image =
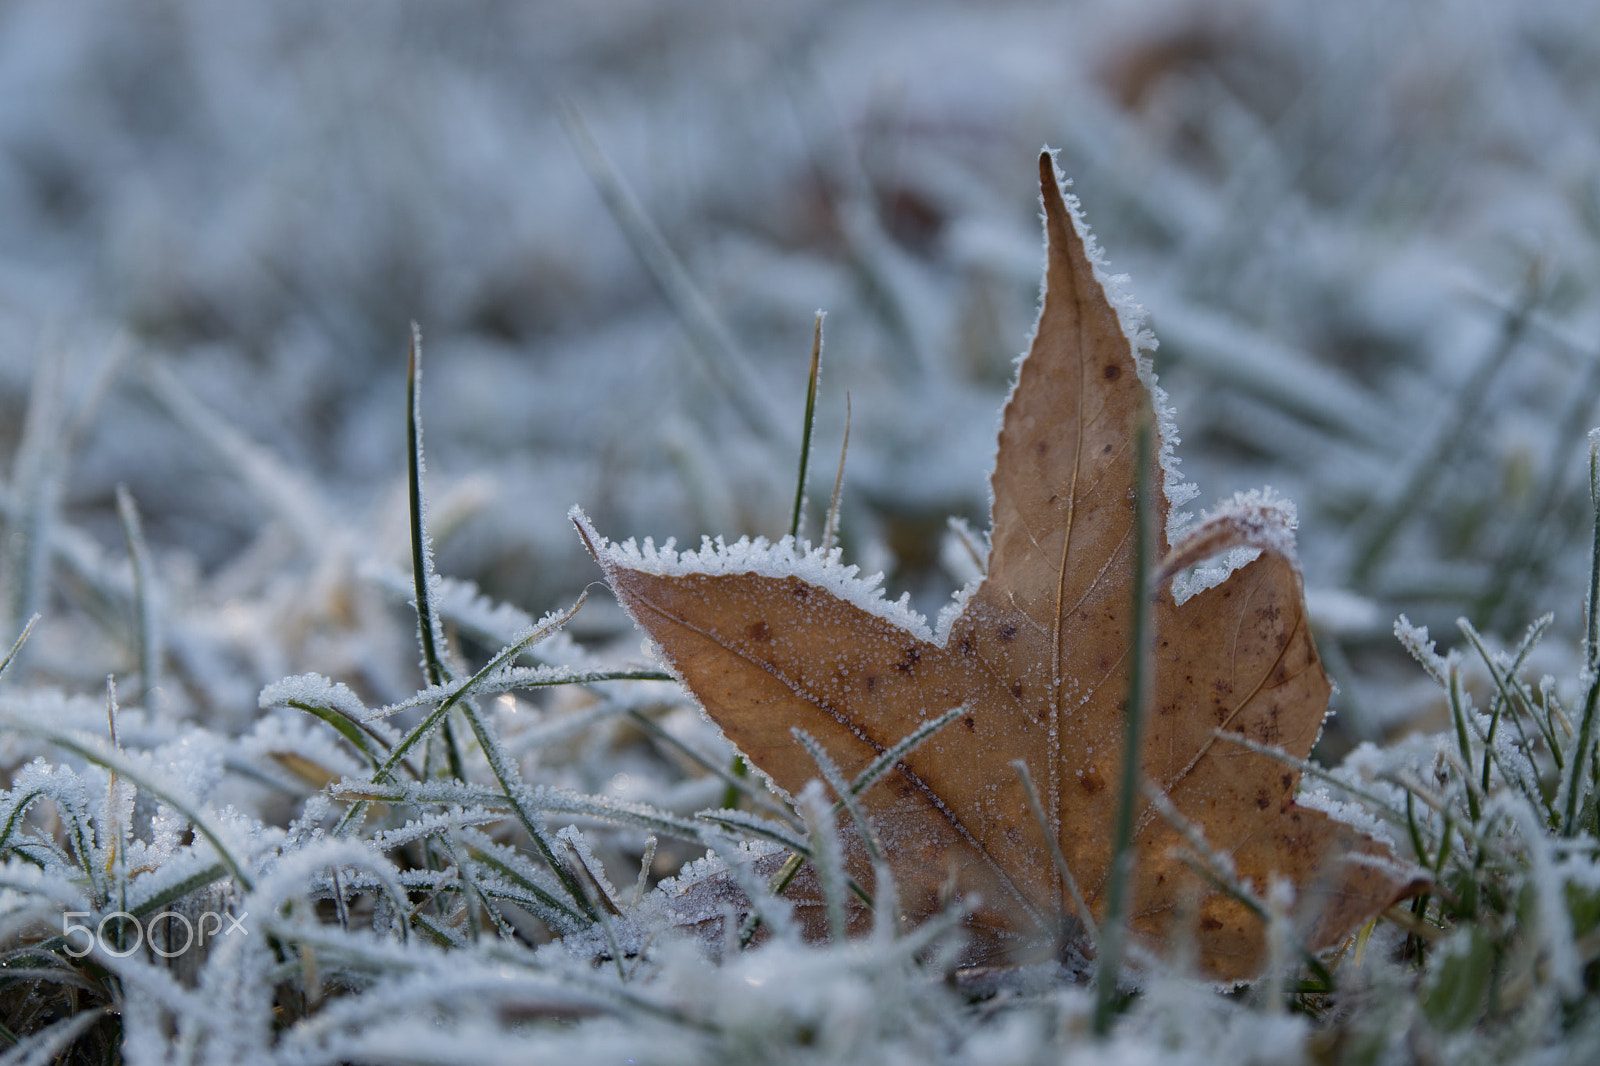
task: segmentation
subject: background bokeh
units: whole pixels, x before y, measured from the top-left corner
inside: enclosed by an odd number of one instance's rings
[[[604,4],[411,0],[380,5],[308,0],[7,0],[0,4],[0,435],[8,633],[43,612],[28,668],[75,688],[137,668],[130,572],[113,490],[130,489],[158,572],[170,706],[219,723],[248,721],[262,683],[314,669],[391,700],[416,684],[404,605],[373,573],[404,562],[403,376],[410,320],[425,331],[428,473],[442,568],[538,615],[598,577],[564,516],[578,502],[612,535],[782,534],[789,520],[813,311],[828,311],[809,518],[814,536],[831,487],[849,394],[853,417],[842,510],[846,554],[933,610],[964,577],[944,520],[955,513],[984,528],[996,413],[1034,315],[1041,261],[1033,156],[1054,146],[1115,269],[1127,272],[1161,342],[1157,366],[1178,410],[1184,461],[1206,504],[1265,482],[1296,500],[1319,643],[1340,683],[1343,738],[1382,737],[1416,712],[1390,628],[1399,611],[1450,635],[1458,615],[1508,636],[1548,609],[1569,648],[1579,629],[1591,551],[1584,433],[1600,416],[1600,10],[1577,0],[1300,4],[1214,0],[959,3],[621,0]],[[576,620],[580,637],[638,644],[600,595]]]

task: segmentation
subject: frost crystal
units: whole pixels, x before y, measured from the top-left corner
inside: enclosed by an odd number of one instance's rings
[[[696,574],[750,573],[771,578],[795,577],[824,589],[867,612],[906,629],[919,638],[930,642],[938,641],[924,616],[910,608],[908,595],[892,602],[885,597],[882,572],[861,579],[859,566],[842,564],[840,548],[823,549],[799,545],[788,535],[775,544],[762,537],[744,537],[730,545],[720,538],[703,537],[700,550],[676,550],[673,539],[658,547],[647,537],[641,546],[632,538],[620,544],[608,541],[598,533],[581,508],[575,506],[568,511],[569,518],[580,526],[605,563],[664,577],[675,577]]]
[[[1180,460],[1175,451],[1180,440],[1175,419],[1175,412],[1164,389],[1159,385],[1149,353],[1156,351],[1158,341],[1146,324],[1147,311],[1131,295],[1128,274],[1111,274],[1103,251],[1083,216],[1079,199],[1067,190],[1071,184],[1059,167],[1054,165],[1055,176],[1074,226],[1084,245],[1086,254],[1128,341],[1139,379],[1149,392],[1156,419],[1159,443],[1158,462],[1163,474],[1163,492],[1170,506],[1166,534],[1169,543],[1174,543],[1190,516],[1180,507],[1200,495],[1197,485],[1183,480],[1179,470]],[[1030,350],[1038,327],[1037,320],[1023,351]],[[1044,280],[1041,276],[1039,304],[1042,313],[1044,299]],[[1058,153],[1051,151],[1052,164]]]
[[[1298,526],[1297,510],[1292,502],[1268,487],[1238,493],[1205,515],[1185,532],[1185,537],[1200,539],[1209,526],[1228,527],[1235,540],[1243,540],[1248,546],[1235,547],[1176,576],[1171,585],[1174,600],[1180,604],[1197,594],[1222,583],[1232,573],[1258,558],[1262,550],[1272,550],[1293,562],[1297,559],[1294,533]]]
[[[1401,644],[1435,681],[1442,685],[1448,685],[1448,677],[1451,667],[1457,660],[1457,653],[1453,651],[1444,656],[1438,654],[1426,626],[1417,626],[1411,623],[1405,614],[1400,614],[1394,624],[1394,634]]]

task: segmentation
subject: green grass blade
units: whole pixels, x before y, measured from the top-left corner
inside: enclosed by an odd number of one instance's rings
[[[136,695],[139,705],[146,704],[152,691],[159,686],[162,653],[156,615],[153,567],[143,533],[140,515],[132,495],[125,486],[119,483],[116,488],[118,513],[132,570],[135,617],[135,641],[140,670],[140,687]]]
[[[561,113],[564,127],[593,185],[617,225],[680,322],[708,378],[724,394],[748,429],[778,455],[787,450],[787,443],[779,439],[775,407],[726,326],[611,163],[606,158],[578,110],[568,103]]]
[[[381,765],[387,754],[380,746],[382,742],[376,734],[332,708],[311,703],[307,701],[290,699],[285,705],[310,714],[322,720],[352,744],[374,769]],[[402,763],[409,772],[409,765]]]
[[[223,841],[221,828],[198,805],[147,775],[124,755],[103,745],[47,725],[3,713],[0,720],[8,728],[43,739],[62,749],[103,767],[132,782],[137,788],[162,801],[188,818],[195,831],[206,839],[217,852],[219,859],[242,890],[248,892],[253,890],[254,884],[244,865]]]
[[[967,705],[961,705],[934,719],[929,720],[886,751],[865,768],[851,783],[849,790],[853,795],[859,795],[871,787],[901,761],[907,757],[923,743],[941,730],[967,713]]]
[[[1098,945],[1099,935],[1095,921],[1065,858],[1039,797],[1028,767],[1024,760],[1018,759],[1011,763],[1021,782],[1029,806],[1043,834],[1049,843],[1053,862],[1064,885],[1067,889],[1091,942]]]
[[[816,314],[812,349],[805,406],[796,490],[788,536],[798,541],[804,506],[804,498],[814,421],[816,397],[820,373],[820,360],[822,349],[824,312],[819,310]]]
[[[1594,526],[1590,581],[1585,613],[1585,671],[1588,683],[1584,706],[1565,788],[1565,807],[1562,828],[1563,835],[1571,836],[1576,832],[1583,790],[1584,775],[1590,761],[1590,750],[1594,742],[1597,707],[1600,703],[1600,429],[1590,432],[1589,472]]]
[[[1474,426],[1492,380],[1519,346],[1541,292],[1537,277],[1531,274],[1515,307],[1505,312],[1498,337],[1454,396],[1453,409],[1425,448],[1418,454],[1394,489],[1378,500],[1357,530],[1350,581],[1357,588],[1368,587],[1397,535],[1429,495],[1429,486],[1438,480],[1439,469],[1459,450],[1465,435]]]
[[[1118,1002],[1117,989],[1126,924],[1133,860],[1132,844],[1136,807],[1140,792],[1139,762],[1142,743],[1144,710],[1149,688],[1148,644],[1150,639],[1149,584],[1153,541],[1151,491],[1152,428],[1148,416],[1142,416],[1135,431],[1134,465],[1137,472],[1131,582],[1133,592],[1130,630],[1126,714],[1119,793],[1112,836],[1112,856],[1105,915],[1098,944],[1094,1033],[1103,1037],[1109,1033]]]
[[[851,425],[851,400],[847,391],[846,396],[846,417],[837,471],[821,541],[821,547],[824,553],[832,549],[837,538],[843,477],[848,449]]]
[[[407,479],[411,546],[418,630],[427,680],[433,686],[451,681],[451,674],[443,657],[443,638],[436,612],[432,585],[433,571],[430,544],[427,540],[425,506],[422,483],[424,465],[420,401],[421,355],[421,330],[418,324],[412,322],[407,377]]]
[[[35,612],[28,620],[22,628],[20,633],[9,650],[0,661],[0,678],[3,678],[6,672],[17,657],[41,616]]]

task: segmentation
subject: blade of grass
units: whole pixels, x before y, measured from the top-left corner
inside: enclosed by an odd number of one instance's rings
[[[629,978],[623,960],[623,953],[608,912],[621,914],[615,902],[604,889],[604,884],[595,870],[591,869],[574,838],[575,833],[570,835],[568,830],[563,830],[559,836],[573,861],[573,869],[581,871],[585,877],[579,883],[584,885],[586,899],[595,913],[620,980],[625,984]]]
[[[529,797],[516,764],[500,743],[480,709],[468,700],[463,706],[468,723],[477,739],[494,775],[504,790],[519,821],[544,860],[580,909],[592,921],[600,921],[600,916],[591,903],[577,878],[558,857],[544,825]],[[519,647],[507,660],[521,653]]]
[[[851,400],[847,391],[846,396],[846,417],[838,467],[827,516],[821,541],[821,546],[824,553],[832,549],[837,538],[842,482],[848,448],[851,424]]]
[[[422,485],[424,466],[420,397],[421,361],[421,331],[418,323],[412,322],[407,381],[408,498],[416,612],[425,674],[429,685],[441,685],[454,679],[445,659],[445,641],[438,611],[431,543],[426,530],[426,503]],[[465,777],[461,752],[450,718],[446,716],[442,723],[442,742],[450,775],[458,779]]]
[[[1481,737],[1484,749],[1481,764],[1481,791],[1487,796],[1491,787],[1491,766],[1498,770],[1504,781],[1519,788],[1536,808],[1543,808],[1553,821],[1556,816],[1552,800],[1544,796],[1537,782],[1537,768],[1530,763],[1531,774],[1514,773],[1504,763],[1495,742],[1499,726],[1507,711],[1522,740],[1523,752],[1530,752],[1533,746],[1522,722],[1523,714],[1518,713],[1519,707],[1538,724],[1537,716],[1531,713],[1531,700],[1512,674],[1502,671],[1476,630],[1466,618],[1460,618],[1458,625],[1489,670],[1498,690],[1498,696],[1491,706],[1489,730]],[[1545,739],[1555,752],[1555,743],[1553,735],[1546,735]]]
[[[135,614],[135,641],[140,669],[140,686],[136,694],[138,704],[145,705],[154,689],[160,685],[161,646],[156,616],[153,570],[137,505],[126,486],[119,483],[116,488],[118,512],[132,570]]]
[[[462,685],[443,700],[396,744],[374,775],[374,781],[385,781],[391,779],[396,766],[408,751],[429,734],[443,717],[472,693],[476,684],[496,673],[519,655],[525,647],[537,638],[537,633],[529,633],[517,642],[504,648]]]
[[[1508,547],[1494,566],[1490,583],[1474,606],[1475,621],[1486,629],[1500,617],[1513,621],[1528,613],[1525,606],[1551,561],[1568,545],[1566,523],[1551,523],[1550,518],[1560,507],[1568,480],[1568,463],[1600,396],[1600,354],[1588,349],[1570,349],[1586,364],[1582,379],[1568,392],[1565,407],[1558,419],[1545,462],[1545,475],[1538,491],[1530,495],[1531,503],[1522,509],[1516,529],[1506,540]]]
[[[1250,751],[1276,760],[1299,771],[1305,775],[1314,777],[1334,786],[1367,804],[1378,815],[1390,818],[1397,826],[1403,824],[1403,820],[1387,801],[1375,794],[1340,778],[1327,769],[1314,762],[1293,756],[1279,748],[1258,742],[1242,734],[1229,732],[1221,729],[1214,729],[1211,734],[1220,740],[1237,745]]]
[[[1565,788],[1565,808],[1562,826],[1562,835],[1570,837],[1576,832],[1585,772],[1590,760],[1590,749],[1594,741],[1595,717],[1600,701],[1600,428],[1590,432],[1589,476],[1594,519],[1594,534],[1589,587],[1585,610],[1585,674],[1588,683],[1584,706]]]
[[[1470,778],[1470,767],[1474,761],[1468,732],[1467,719],[1468,712],[1458,664],[1452,661],[1449,672],[1449,700],[1463,771],[1466,775],[1464,782],[1467,792],[1467,801],[1471,821],[1476,826],[1480,821],[1481,809],[1477,793]]]
[[[1374,501],[1369,517],[1364,516],[1357,529],[1350,579],[1353,586],[1366,589],[1395,538],[1423,502],[1429,497],[1429,487],[1438,480],[1438,471],[1458,449],[1468,430],[1478,424],[1477,414],[1482,405],[1493,377],[1518,347],[1543,290],[1538,272],[1531,270],[1515,307],[1504,313],[1497,339],[1455,394],[1451,411],[1390,493]]]
[[[801,728],[791,728],[791,734],[804,749],[817,767],[824,780],[837,797],[833,815],[842,807],[849,815],[871,860],[876,864],[882,860],[883,852],[876,833],[856,802],[856,795],[847,784],[837,766],[818,742]]]
[[[1184,838],[1189,850],[1178,849],[1178,857],[1226,895],[1243,905],[1266,924],[1271,921],[1271,907],[1238,879],[1226,857],[1217,853],[1207,842],[1201,829],[1182,815],[1160,789],[1148,782],[1143,782],[1140,791],[1158,814]],[[1336,985],[1331,973],[1318,957],[1306,947],[1303,938],[1292,932],[1299,954],[1326,991],[1333,991]]]
[[[1069,867],[1040,800],[1028,766],[1024,760],[1018,759],[1010,763],[1021,781],[1029,807],[1049,845],[1058,874],[1067,890],[1092,943],[1098,944],[1098,930],[1092,915],[1082,895],[1078,884]]]
[[[758,806],[791,822],[793,818],[790,812],[774,802],[766,791],[749,778],[736,775],[688,746],[648,716],[633,707],[624,711],[628,718],[649,735],[685,757],[702,770],[719,778],[727,787],[748,797]]]
[[[21,508],[8,521],[4,576],[9,595],[8,616],[13,629],[22,629],[23,620],[38,613],[45,602],[51,559],[51,544],[60,504],[60,464],[64,461],[60,407],[61,356],[52,348],[42,353],[36,363],[20,437],[14,459],[11,485]]]
[[[843,850],[837,832],[837,821],[821,787],[814,781],[796,798],[807,825],[811,853],[810,860],[822,893],[827,916],[829,940],[834,943],[842,943],[848,935],[848,923]]]
[[[966,713],[967,707],[963,705],[952,709],[944,714],[923,724],[877,758],[850,783],[848,790],[853,796],[858,796],[874,785],[897,764],[928,739]],[[770,882],[770,891],[775,896],[782,895],[809,856],[797,847]],[[761,924],[760,915],[752,914],[740,931],[739,943],[741,947],[747,947]],[[852,889],[871,907],[873,899],[851,881]]]
[[[798,542],[804,507],[804,498],[815,413],[815,403],[820,373],[820,359],[822,350],[824,311],[818,310],[815,317],[814,333],[806,397],[796,490],[789,532],[789,536]]]
[[[412,322],[407,375],[407,477],[410,535],[418,630],[427,681],[430,685],[441,685],[453,679],[443,656],[443,635],[435,608],[431,546],[426,533],[426,506],[422,484],[424,465],[420,400],[421,358],[421,332],[419,324]]]
[[[575,928],[581,927],[585,920],[583,915],[539,885],[528,876],[488,848],[473,846],[473,853],[477,860],[526,893],[522,904],[537,915],[545,907]]]
[[[788,447],[778,436],[776,407],[768,398],[723,321],[690,278],[687,270],[603,153],[579,111],[567,102],[562,111],[562,123],[589,177],[611,215],[690,338],[692,351],[698,356],[708,377],[724,394],[749,429],[778,455]]]
[[[729,811],[725,807],[697,812],[697,818],[735,834],[742,834],[775,843],[804,857],[809,857],[809,847],[804,838],[798,835],[799,831],[777,822],[743,811]]]
[[[35,613],[27,620],[13,644],[0,663],[0,678],[3,678],[5,674],[17,657],[41,616]]]
[[[137,788],[160,800],[188,818],[195,831],[206,839],[216,851],[220,860],[242,890],[248,893],[255,886],[243,864],[222,840],[223,830],[197,804],[147,775],[121,753],[107,749],[98,739],[92,741],[42,723],[0,711],[0,720],[8,728],[43,739],[60,748],[105,768],[132,782]]]
[[[1151,524],[1151,427],[1148,414],[1142,413],[1135,431],[1134,463],[1137,474],[1134,514],[1132,576],[1133,597],[1130,626],[1126,713],[1119,792],[1112,837],[1112,857],[1105,914],[1098,943],[1095,1009],[1092,1028],[1099,1037],[1108,1036],[1118,1003],[1117,988],[1125,936],[1133,860],[1132,842],[1137,800],[1140,793],[1139,765],[1148,682],[1148,646],[1150,637],[1149,590],[1153,538]]]
[[[967,713],[968,707],[963,704],[934,719],[927,721],[882,754],[865,768],[850,784],[850,791],[858,796],[871,787],[895,766],[938,732]]]
[[[382,748],[383,740],[371,727],[351,719],[336,709],[302,700],[290,699],[284,705],[310,714],[325,722],[354,746],[374,769],[380,766],[387,754]],[[416,770],[408,763],[401,762],[402,767],[412,776],[416,777]]]
[[[538,638],[538,630],[527,634],[519,641],[503,649],[480,670],[440,702],[392,748],[388,756],[373,773],[372,780],[377,783],[391,780],[396,767],[413,746],[430,736],[436,725],[482,681],[511,661],[529,644]],[[345,836],[355,831],[366,812],[368,801],[360,800],[350,808],[334,829],[334,836]],[[425,763],[424,777],[429,777]]]
[[[740,755],[735,755],[731,761],[728,772],[730,776],[736,779],[744,779],[748,777],[749,769],[747,761]],[[725,808],[737,808],[742,793],[736,785],[729,783],[724,789],[721,806]]]

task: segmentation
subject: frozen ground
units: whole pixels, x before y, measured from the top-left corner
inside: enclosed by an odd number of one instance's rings
[[[282,828],[318,782],[350,772],[304,717],[262,718],[256,695],[284,675],[327,674],[376,707],[418,689],[413,616],[382,575],[406,573],[404,356],[412,319],[425,331],[428,475],[440,569],[538,617],[598,578],[565,516],[574,502],[615,535],[782,534],[789,520],[813,312],[829,312],[809,511],[814,536],[828,497],[849,395],[853,412],[841,528],[846,554],[930,611],[965,578],[944,523],[954,513],[983,529],[996,412],[1033,317],[1041,258],[1032,167],[1040,145],[1054,146],[1108,255],[1152,314],[1159,372],[1177,407],[1185,468],[1210,503],[1265,483],[1296,500],[1319,645],[1342,687],[1329,753],[1446,724],[1444,700],[1390,634],[1399,612],[1453,644],[1458,615],[1510,641],[1545,610],[1557,617],[1528,670],[1576,679],[1591,549],[1585,432],[1600,419],[1600,9],[1579,0],[986,3],[619,0],[614,3],[15,0],[0,5],[0,428],[6,637],[43,615],[9,681],[8,714],[37,711],[51,688],[96,695],[111,672],[149,730],[128,745],[201,744],[211,769],[188,783],[214,803]],[[527,761],[539,781],[692,811],[718,798],[634,735],[609,728],[560,736],[562,756]],[[842,967],[882,995],[863,1046],[891,1046],[901,959],[817,960],[797,947],[790,968]],[[1004,1018],[991,1035],[1020,1060],[1083,1018],[1066,1000],[1057,1013]],[[570,627],[590,646],[631,655],[639,642],[601,590]],[[755,972],[684,962],[686,1012],[713,1009]],[[304,1056],[399,1058],[410,1032],[345,1019],[350,1041]],[[122,483],[136,502],[151,562],[136,583],[114,490]],[[1217,1010],[1216,1047],[1298,1021]],[[460,625],[475,666],[516,628]],[[483,1024],[485,1057],[520,1055],[521,1029]],[[1139,1010],[1170,1021],[1192,989],[1155,989]],[[103,731],[103,708],[87,700],[54,724]],[[560,694],[519,705],[554,720],[585,705]],[[638,860],[638,840],[607,841],[613,873]],[[714,741],[687,712],[663,720],[709,750]],[[6,767],[60,750],[13,738]],[[477,953],[460,987],[492,977],[494,959]],[[932,1054],[989,1056],[948,1033]],[[845,1002],[790,1006],[838,1022]],[[657,874],[698,851],[663,845]],[[651,260],[645,228],[676,258]]]

